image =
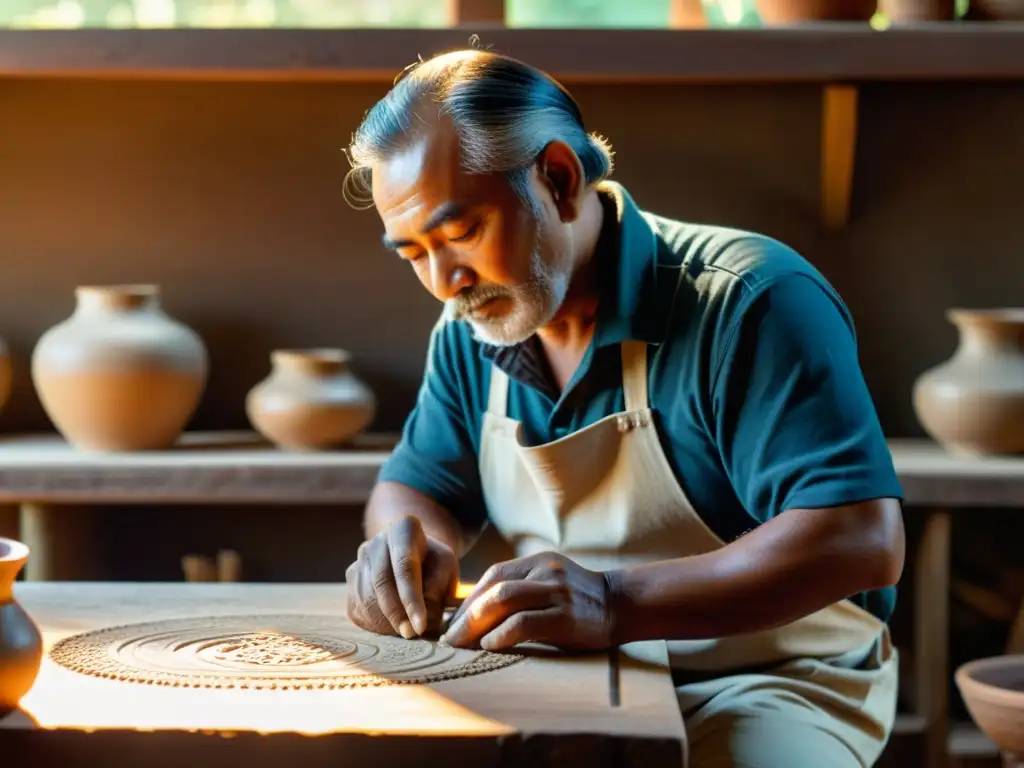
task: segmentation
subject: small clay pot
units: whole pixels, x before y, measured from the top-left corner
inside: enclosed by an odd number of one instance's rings
[[[1024,760],[1024,655],[1007,655],[971,661],[961,666],[955,674],[955,680],[971,717],[980,729],[1003,751],[1011,754],[1019,760]]]
[[[1024,0],[970,0],[968,10],[965,16],[965,20],[972,21],[1024,21]]]
[[[308,451],[340,447],[364,430],[374,418],[376,407],[375,395],[349,368],[350,354],[342,349],[314,349],[310,350],[277,350],[271,353],[271,371],[268,377],[253,388],[246,397],[246,412],[253,427],[265,437],[280,447],[291,450]]]
[[[208,363],[205,345],[195,332],[168,316],[161,307],[158,285],[94,286],[76,288],[76,308],[70,317],[47,331],[38,342],[32,356],[32,378],[45,411],[58,430],[75,448],[102,451],[164,450],[174,444],[195,411],[206,383]]]
[[[956,17],[956,0],[880,0],[879,8],[893,25],[911,24],[921,22],[944,21],[954,21]]]
[[[8,348],[4,340],[0,337],[0,411],[4,408],[10,396],[11,392],[13,377],[13,373],[12,364]]]
[[[952,452],[973,455],[1015,454],[1024,452],[1024,309],[1000,309],[982,310],[950,309],[947,318],[959,329],[960,337],[956,351],[949,360],[923,373],[913,385],[913,406],[919,422],[929,435]]]
[[[785,26],[810,22],[840,21],[853,22],[868,22],[875,15],[879,0],[756,0],[755,5],[762,23],[766,26]]]
[[[21,699],[33,687],[42,661],[43,645],[40,631],[28,615],[13,597],[13,585],[30,554],[27,546],[15,540],[0,538],[0,716],[17,708]]]

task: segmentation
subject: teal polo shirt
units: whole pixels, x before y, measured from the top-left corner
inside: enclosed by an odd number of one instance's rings
[[[466,322],[441,319],[432,332],[422,385],[397,446],[378,478],[415,487],[449,510],[465,526],[479,528],[487,519],[477,462],[492,365],[509,373],[508,416],[521,422],[531,445],[553,441],[624,409],[620,341],[639,340],[648,343],[650,404],[664,452],[679,482],[701,519],[727,543],[788,509],[829,507],[882,497],[902,498],[902,490],[859,363],[852,317],[834,289],[810,263],[784,244],[753,232],[675,221],[640,210],[621,186],[607,181],[599,188],[606,215],[597,255],[601,290],[595,335],[572,381],[560,394],[535,338],[514,347],[496,348],[476,340]],[[896,604],[894,586],[850,598],[885,622]]]

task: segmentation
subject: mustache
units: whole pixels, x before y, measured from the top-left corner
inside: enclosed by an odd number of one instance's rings
[[[452,314],[458,319],[466,316],[485,303],[493,299],[512,297],[513,293],[506,288],[495,285],[484,285],[466,289],[448,301]]]

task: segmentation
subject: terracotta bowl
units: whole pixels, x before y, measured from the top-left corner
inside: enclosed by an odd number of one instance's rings
[[[1011,753],[1018,757],[1024,757],[1024,653],[976,660],[963,665],[956,671],[955,680],[971,716],[980,729],[1004,751]]]

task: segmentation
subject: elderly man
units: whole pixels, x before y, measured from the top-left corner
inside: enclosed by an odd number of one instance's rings
[[[548,75],[510,58],[475,50],[446,54],[411,67],[366,117],[349,148],[352,187],[367,192],[383,223],[384,240],[446,309],[432,333],[422,387],[399,444],[382,471],[365,513],[366,540],[348,571],[350,619],[369,630],[411,637],[438,629],[443,604],[458,582],[459,560],[485,524],[493,525],[518,556],[490,567],[449,625],[442,643],[496,650],[531,641],[579,651],[650,639],[666,640],[695,765],[830,768],[873,764],[894,726],[898,660],[887,629],[904,558],[901,489],[858,363],[852,319],[837,293],[810,264],[786,246],[759,234],[674,220],[640,210],[625,189],[610,180],[610,145],[585,129],[580,109],[568,92]]]

